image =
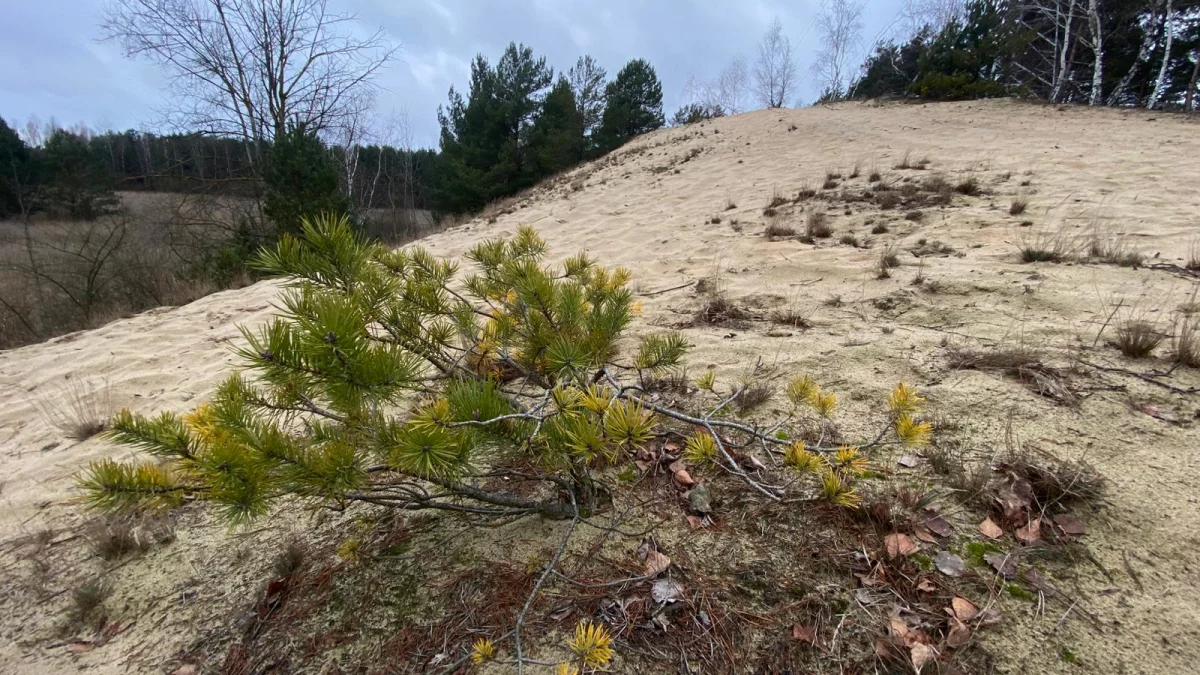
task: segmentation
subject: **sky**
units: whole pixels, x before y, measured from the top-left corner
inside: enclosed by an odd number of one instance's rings
[[[438,136],[436,113],[452,84],[466,92],[470,60],[481,52],[494,64],[510,40],[528,45],[558,71],[566,71],[581,54],[592,54],[608,71],[610,78],[631,58],[646,58],[655,68],[662,83],[667,117],[684,102],[687,78],[712,79],[739,53],[752,65],[758,40],[774,17],[779,17],[799,59],[801,76],[800,101],[812,101],[818,94],[808,71],[817,46],[816,11],[820,0],[777,2],[762,0],[603,0],[330,0],[331,8],[356,15],[364,32],[379,28],[398,49],[395,60],[379,75],[375,114],[381,122],[397,114],[406,116],[415,146],[436,147]],[[101,41],[98,26],[106,0],[14,0],[5,4],[6,37],[0,41],[0,116],[18,129],[32,116],[68,127],[81,122],[92,128],[162,130],[162,111],[168,107],[165,75],[151,62],[126,59],[117,44]],[[864,0],[863,55],[877,38],[894,30],[902,0]]]

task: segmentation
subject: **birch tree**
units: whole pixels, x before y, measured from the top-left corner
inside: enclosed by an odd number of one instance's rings
[[[822,97],[836,100],[843,97],[848,87],[848,80],[854,64],[853,59],[861,47],[862,13],[864,5],[853,0],[823,0],[816,21],[820,37],[820,45],[812,69],[822,90]]]
[[[754,94],[758,103],[767,108],[781,108],[793,92],[796,79],[796,64],[790,40],[784,35],[781,21],[776,17],[768,28],[758,46],[758,55],[754,69]]]
[[[1160,68],[1153,91],[1146,103],[1147,109],[1153,109],[1161,98],[1164,86],[1167,81],[1173,40],[1174,35],[1173,31],[1172,0],[1166,0],[1165,4],[1164,21],[1165,44]]]

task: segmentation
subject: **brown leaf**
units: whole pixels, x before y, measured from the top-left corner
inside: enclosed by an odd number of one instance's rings
[[[1056,590],[1037,570],[1030,568],[1023,573],[1023,579],[1032,587],[1036,590],[1047,596],[1052,596],[1056,594]]]
[[[690,475],[687,470],[681,470],[674,472],[673,476],[676,482],[685,487],[690,487],[696,484],[696,482]]]
[[[925,665],[937,658],[937,652],[927,644],[918,643],[911,646],[910,656],[912,664],[916,672],[919,673]]]
[[[1004,531],[989,518],[986,518],[979,526],[980,532],[985,536],[992,539],[997,539],[1003,537]]]
[[[652,465],[651,462],[640,460],[634,460],[635,465],[642,474],[646,473]]]
[[[939,536],[946,537],[951,535],[952,529],[949,523],[940,515],[933,515],[925,518],[925,525],[933,532]]]
[[[919,461],[916,457],[909,455],[905,455],[897,458],[897,464],[907,468],[912,468],[918,465]]]
[[[889,558],[896,558],[902,556],[907,556],[918,551],[919,547],[908,535],[900,533],[893,533],[885,536],[885,544],[887,552]]]
[[[689,528],[693,530],[701,528],[703,525],[703,521],[700,517],[693,515],[688,515],[686,516]]]
[[[895,655],[891,646],[886,639],[878,638],[874,642],[874,647],[876,655],[881,659],[888,660],[894,657]]]
[[[969,642],[971,636],[971,632],[967,625],[962,621],[956,618],[950,618],[950,629],[947,634],[946,641],[947,646],[954,648],[958,648]]]
[[[668,470],[674,474],[676,474],[682,471],[686,471],[686,466],[682,459],[678,459],[668,464]]]
[[[904,622],[904,621],[897,616],[893,616],[890,620],[889,629],[893,637],[904,638],[911,631]]]
[[[795,623],[792,628],[792,637],[797,640],[809,643],[809,644],[816,645],[817,637],[815,631],[811,628],[803,625],[799,623]]]
[[[669,557],[657,551],[652,550],[647,552],[645,563],[645,576],[654,576],[664,571],[670,566],[671,562]]]
[[[974,619],[979,613],[978,608],[968,600],[964,598],[956,596],[951,600],[951,607],[954,617],[960,621],[964,622],[968,622]]]
[[[920,540],[927,543],[937,543],[937,537],[927,528],[920,526],[914,527],[914,535]]]
[[[1017,529],[1014,533],[1017,539],[1022,542],[1028,544],[1032,544],[1040,539],[1041,520],[1037,519],[1033,519],[1024,527]]]
[[[989,552],[984,554],[984,560],[994,569],[1006,579],[1011,579],[1016,576],[1017,568],[1017,564],[1015,559],[1006,553]]]
[[[923,592],[930,593],[934,592],[937,588],[936,584],[927,578],[924,578],[919,581],[917,585],[917,589]]]
[[[673,441],[669,441],[663,445],[663,450],[668,453],[672,455],[678,455],[678,454],[682,447],[679,443]]]
[[[1053,521],[1064,534],[1071,536],[1080,536],[1086,534],[1086,527],[1080,519],[1070,514],[1061,514],[1054,517]]]

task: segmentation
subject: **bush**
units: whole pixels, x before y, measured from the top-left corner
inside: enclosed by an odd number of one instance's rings
[[[349,202],[341,191],[340,180],[334,160],[317,136],[300,125],[293,127],[275,139],[268,155],[264,178],[265,193],[263,201],[263,214],[272,222],[279,233],[299,234],[302,219],[307,215],[319,213],[346,214],[349,210]]]
[[[923,98],[939,100],[965,100],[983,98],[1003,97],[1009,95],[1008,88],[997,82],[978,79],[967,73],[953,73],[927,72],[909,87],[909,92]]]

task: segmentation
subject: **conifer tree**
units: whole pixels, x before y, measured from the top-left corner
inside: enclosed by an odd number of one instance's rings
[[[662,106],[662,89],[653,67],[644,59],[634,59],[626,64],[606,89],[606,105],[600,129],[601,143],[606,151],[618,147],[633,137],[662,127],[665,122]]]
[[[341,190],[340,179],[334,160],[320,139],[302,125],[296,125],[275,138],[268,155],[264,179],[265,193],[263,203],[263,213],[274,224],[277,233],[300,233],[302,219],[311,214],[323,213],[344,214],[349,212],[349,201]]]
[[[726,472],[776,502],[799,482],[815,497],[846,508],[859,504],[855,484],[868,461],[864,453],[892,438],[911,444],[927,443],[931,427],[919,417],[923,399],[901,384],[892,393],[879,435],[855,448],[824,443],[838,399],[807,376],[796,377],[786,389],[794,411],[782,420],[763,425],[715,416],[746,391],[739,384],[707,413],[675,409],[647,392],[651,381],[682,364],[687,340],[673,332],[646,335],[631,352],[622,345],[622,335],[637,313],[625,269],[606,269],[581,253],[557,266],[545,265],[546,244],[528,227],[509,240],[483,240],[465,255],[474,270],[464,275],[456,262],[438,259],[419,247],[398,251],[364,241],[343,215],[304,220],[298,238],[285,232],[274,249],[261,253],[258,268],[286,280],[278,316],[257,330],[243,329],[244,342],[236,351],[244,366],[219,385],[210,400],[187,414],[138,415],[124,410],[112,421],[107,437],[151,456],[142,462],[95,461],[78,477],[88,503],[105,510],[173,507],[191,496],[210,503],[229,523],[242,524],[267,513],[281,498],[339,509],[355,501],[395,509],[440,509],[481,517],[539,515],[552,518],[587,518],[604,505],[614,483],[610,468],[632,462],[664,431],[687,436],[684,458],[698,469]],[[813,444],[789,440],[789,428],[800,421],[821,429]],[[785,468],[771,474],[752,453],[758,448],[782,458]],[[711,375],[698,385],[714,395],[718,386]],[[803,482],[779,474],[784,470],[815,477]]]
[[[582,161],[584,154],[584,120],[577,107],[572,89],[566,78],[560,78],[543,103],[541,112],[535,121],[528,137],[528,152],[530,156],[527,167],[534,180],[560,172]]]

